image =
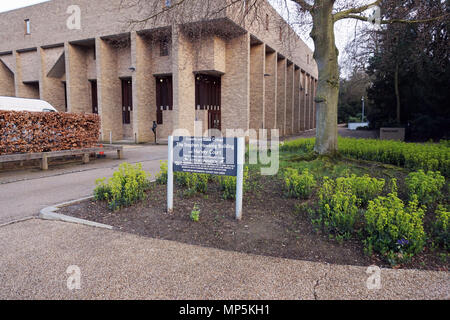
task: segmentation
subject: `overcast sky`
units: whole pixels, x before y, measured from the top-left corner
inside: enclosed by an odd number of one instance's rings
[[[344,55],[344,49],[346,44],[349,40],[354,32],[355,21],[343,21],[338,23],[336,27],[336,40],[337,46],[341,54],[341,59]],[[2,12],[27,6],[43,2],[50,1],[48,0],[0,0],[0,12]],[[309,36],[307,31],[306,33],[300,35],[310,48],[314,49],[314,46],[311,38]],[[281,12],[280,13],[286,17],[286,15]],[[268,0],[273,3],[275,1]]]

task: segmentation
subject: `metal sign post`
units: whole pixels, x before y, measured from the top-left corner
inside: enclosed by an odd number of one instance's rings
[[[168,213],[173,213],[173,190],[174,172],[185,172],[226,176],[232,176],[236,177],[236,219],[241,220],[242,216],[243,180],[243,175],[245,160],[245,138],[226,138],[204,137],[177,137],[169,136],[168,143],[167,198],[167,209]]]
[[[174,179],[173,174],[173,136],[169,136],[168,139],[168,159],[167,180],[167,211],[169,214],[173,213],[173,183]]]
[[[243,175],[245,159],[245,142],[244,138],[238,138],[237,145],[238,149],[237,150],[237,166],[236,189],[236,220],[242,220],[243,194]]]

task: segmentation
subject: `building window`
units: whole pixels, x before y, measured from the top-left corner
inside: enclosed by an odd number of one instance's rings
[[[265,25],[266,30],[268,31],[269,29],[270,18],[268,14],[266,14],[266,18]]]
[[[31,23],[29,19],[25,19],[27,20],[24,20],[25,24],[25,34],[27,35],[31,34]]]
[[[160,40],[160,56],[168,56],[169,54],[169,39],[166,37]]]

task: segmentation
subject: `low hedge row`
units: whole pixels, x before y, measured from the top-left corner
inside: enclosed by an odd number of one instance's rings
[[[24,153],[33,153],[88,148],[92,147],[98,143],[100,130],[100,119],[98,115],[88,114],[51,113],[0,111],[0,155]]]
[[[368,139],[344,138],[340,137],[338,140],[339,148],[339,152],[344,155],[356,159],[374,161],[403,167],[412,170],[439,171],[446,177],[450,177],[450,149],[449,144],[446,140],[438,144],[432,143],[426,143],[422,144],[416,143],[405,143],[405,142]],[[306,152],[313,152],[316,138],[294,140],[284,143],[281,147],[281,151],[291,151],[302,150]]]

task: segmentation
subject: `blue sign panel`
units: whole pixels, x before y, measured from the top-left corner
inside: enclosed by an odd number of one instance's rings
[[[194,137],[173,137],[173,172],[186,172],[208,174],[226,176],[237,176],[237,138]]]

